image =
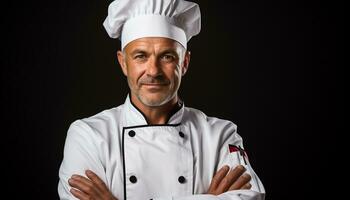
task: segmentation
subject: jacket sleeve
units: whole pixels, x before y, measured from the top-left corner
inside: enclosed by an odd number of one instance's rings
[[[59,170],[59,174],[58,193],[61,200],[77,200],[70,192],[71,188],[68,183],[68,179],[74,174],[85,176],[85,170],[90,169],[96,173],[100,178],[106,182],[106,176],[105,178],[104,168],[100,159],[98,147],[96,145],[96,141],[98,141],[98,136],[94,134],[90,127],[87,124],[80,120],[77,120],[69,127],[65,143],[63,159]]]
[[[265,199],[265,195],[261,193],[255,191],[249,190],[235,190],[237,191],[232,191],[226,192],[222,194],[217,196],[213,195],[209,195],[205,194],[201,195],[194,195],[182,197],[159,198],[155,198],[152,200],[263,200]]]
[[[229,124],[221,133],[221,137],[219,141],[220,146],[218,155],[218,162],[216,165],[216,169],[220,169],[222,166],[227,165],[233,168],[240,164],[246,168],[246,173],[250,174],[252,178],[250,182],[252,188],[248,190],[235,190],[226,192],[220,195],[196,194],[188,196],[180,197],[173,197],[169,199],[165,198],[156,198],[152,200],[265,200],[265,190],[263,185],[259,178],[254,171],[250,164],[247,156],[242,156],[239,151],[235,152],[230,152],[229,145],[233,145],[237,147],[243,148],[243,142],[241,136],[237,132],[237,127],[233,124]]]

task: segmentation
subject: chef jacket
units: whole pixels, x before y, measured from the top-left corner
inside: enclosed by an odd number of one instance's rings
[[[230,151],[230,146],[237,147],[243,150],[242,138],[238,135],[236,125],[229,121],[207,116],[202,112],[196,109],[185,107],[183,103],[181,108],[171,116],[166,125],[148,125],[144,116],[132,103],[128,95],[124,104],[97,114],[91,117],[74,121],[69,127],[64,148],[64,156],[59,171],[59,177],[58,192],[61,200],[77,199],[70,192],[70,187],[67,180],[74,174],[85,176],[85,170],[89,169],[96,173],[105,183],[108,188],[118,200],[240,200],[263,200],[265,195],[264,187],[249,163],[246,154],[241,151]],[[252,178],[250,182],[253,187],[249,190],[239,190],[229,191],[217,196],[206,194],[214,174],[223,166],[228,165],[232,168],[240,164],[244,165]]]

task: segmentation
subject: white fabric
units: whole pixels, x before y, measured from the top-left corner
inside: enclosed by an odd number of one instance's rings
[[[172,19],[161,15],[146,15],[142,16],[136,17],[129,20],[125,23],[122,31],[121,38],[122,49],[130,42],[137,39],[145,37],[163,37],[172,39],[178,41],[186,50],[187,46],[187,41],[185,33],[182,29],[176,26],[171,23]]]
[[[76,199],[69,191],[68,179],[74,174],[84,175],[84,171],[89,169],[95,172],[106,184],[109,189],[118,200],[147,200],[151,199],[158,200],[263,200],[265,195],[264,187],[248,162],[245,166],[251,177],[252,190],[239,190],[227,192],[217,196],[205,195],[215,172],[223,166],[228,165],[234,167],[239,164],[245,165],[243,159],[238,152],[230,153],[228,146],[230,144],[242,146],[242,138],[238,135],[236,127],[232,122],[207,116],[200,111],[192,108],[183,107],[172,116],[167,125],[149,126],[142,114],[132,104],[128,97],[123,105],[102,112],[94,116],[73,122],[68,131],[64,151],[64,157],[60,167],[58,191],[61,200],[71,200]],[[130,181],[131,175],[137,178],[136,184]],[[181,176],[185,177],[185,182],[181,183],[177,180]],[[134,131],[136,136],[129,135],[129,131]],[[182,131],[184,137],[179,136]]]
[[[192,2],[181,0],[115,0],[109,5],[108,14],[103,24],[107,32],[111,38],[121,38],[122,49],[130,42],[136,39],[147,37],[166,37],[177,41],[185,47],[183,48],[187,48],[187,43],[191,38],[193,36],[199,34],[201,27],[201,21],[200,10],[198,4]]]

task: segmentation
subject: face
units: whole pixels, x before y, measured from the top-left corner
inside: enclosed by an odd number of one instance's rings
[[[177,97],[177,92],[181,82],[181,77],[186,73],[189,62],[189,53],[177,42],[171,39],[163,38],[150,37],[148,38],[142,38],[132,41],[125,47],[123,52],[118,51],[118,60],[122,68],[123,72],[127,77],[128,83],[131,91],[132,99],[141,102],[143,105],[152,107],[157,106],[162,106]]]

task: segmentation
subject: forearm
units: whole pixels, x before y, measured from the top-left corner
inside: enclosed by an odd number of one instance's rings
[[[265,198],[265,193],[262,193],[251,190],[237,190],[233,191],[229,191],[217,196],[213,195],[204,194],[202,195],[193,195],[180,197],[160,198],[153,198],[153,200],[264,200]]]

